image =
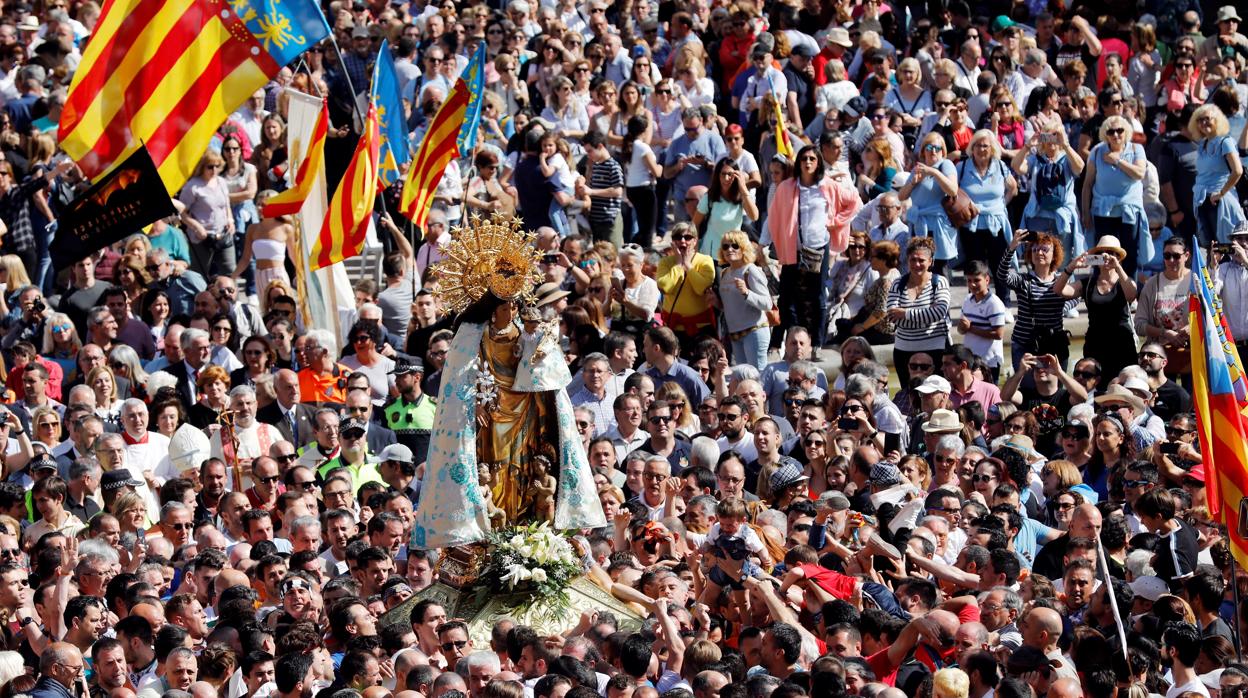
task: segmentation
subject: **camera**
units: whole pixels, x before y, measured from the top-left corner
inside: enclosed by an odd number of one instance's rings
[[[1159,447],[1162,454],[1167,455],[1175,455],[1179,452],[1180,442],[1162,442]]]
[[[32,306],[32,311],[37,314],[42,313],[48,308],[42,298],[35,300]]]
[[[546,264],[554,264],[558,262],[558,254],[555,254],[544,254],[542,257],[542,262]]]
[[[1211,246],[1211,254],[1216,255],[1228,255],[1232,254],[1232,245],[1229,243],[1213,243]]]
[[[1086,262],[1088,266],[1103,266],[1106,261],[1106,256],[1103,254],[1089,254],[1086,258]]]
[[[837,422],[838,429],[842,430],[851,431],[858,427],[858,420],[851,417],[840,417]]]
[[[1032,243],[1039,239],[1039,233],[1032,231],[1027,231],[1023,237],[1023,241],[1028,243]]]

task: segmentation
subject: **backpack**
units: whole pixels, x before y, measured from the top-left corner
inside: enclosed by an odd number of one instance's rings
[[[1064,160],[1048,161],[1036,157],[1035,164],[1035,196],[1041,208],[1050,211],[1059,209],[1066,204],[1066,196],[1067,174]]]

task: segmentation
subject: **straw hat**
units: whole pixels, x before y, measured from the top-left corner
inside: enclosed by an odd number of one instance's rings
[[[1129,405],[1136,416],[1145,411],[1145,404],[1141,399],[1128,389],[1121,385],[1115,384],[1108,387],[1106,392],[1094,398],[1094,403],[1099,407],[1121,403],[1125,403]]]
[[[1110,235],[1103,235],[1097,241],[1096,245],[1087,252],[1090,254],[1112,254],[1117,257],[1119,261],[1124,260],[1127,253],[1116,236]]]

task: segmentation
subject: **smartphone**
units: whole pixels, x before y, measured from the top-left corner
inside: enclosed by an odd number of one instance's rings
[[[544,254],[542,257],[542,262],[546,264],[556,264],[558,261],[558,253],[554,254]]]
[[[1038,238],[1039,234],[1034,231],[1027,231],[1023,238],[1024,242],[1029,242],[1027,243],[1035,242]]]
[[[1040,133],[1040,144],[1052,144],[1058,142],[1056,135],[1051,133]]]
[[[1169,455],[1175,455],[1179,452],[1180,442],[1162,442],[1160,445],[1160,450],[1162,454]]]
[[[859,424],[858,420],[851,417],[840,417],[837,423],[838,429],[842,430],[851,431],[857,428]]]
[[[1086,257],[1087,266],[1102,266],[1106,263],[1106,258],[1104,254],[1091,254]]]

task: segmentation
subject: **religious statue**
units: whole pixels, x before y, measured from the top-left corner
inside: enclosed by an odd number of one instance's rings
[[[474,217],[466,227],[456,230],[443,262],[439,263],[441,300],[458,316],[455,335],[445,362],[420,501],[411,538],[413,548],[428,549],[480,542],[497,524],[500,509],[503,526],[545,520],[560,530],[601,527],[607,525],[565,388],[572,379],[558,343],[558,321],[542,323],[523,303],[532,297],[540,255],[516,218],[496,214],[489,220]],[[484,496],[481,485],[488,481],[489,497]],[[488,478],[479,473],[480,465],[488,469]],[[524,327],[517,324],[523,313]]]

